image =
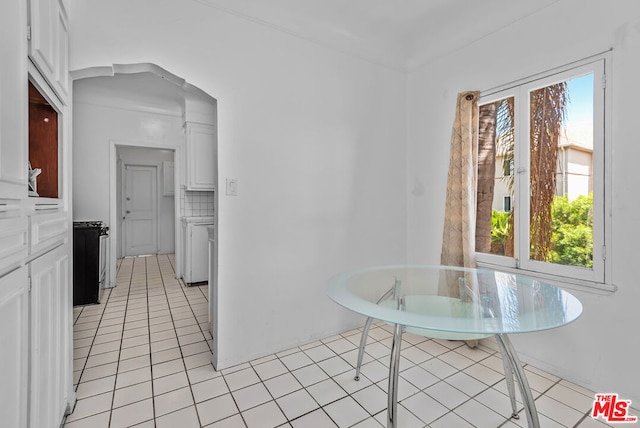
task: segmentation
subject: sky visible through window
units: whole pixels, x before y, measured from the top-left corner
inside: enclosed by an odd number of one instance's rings
[[[592,73],[587,75],[572,79],[567,81],[569,96],[569,102],[567,106],[567,113],[565,121],[565,127],[568,140],[581,140],[576,142],[583,146],[593,147],[593,120],[594,98],[593,94],[594,90],[594,78]]]

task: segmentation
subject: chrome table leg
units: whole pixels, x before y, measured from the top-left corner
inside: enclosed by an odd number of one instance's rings
[[[506,382],[510,400],[512,409],[512,413],[511,417],[514,419],[519,419],[519,415],[517,411],[517,407],[515,391],[514,378],[513,369],[511,365],[511,361],[507,354],[506,350],[501,340],[496,340],[499,347],[503,364]]]
[[[529,428],[540,428],[540,425],[534,399],[523,368],[516,353],[514,348],[506,334],[497,334],[496,338],[500,345],[504,350],[505,355],[508,359],[521,391],[522,397],[524,404],[524,410],[526,414]]]
[[[365,323],[360,341],[358,355],[357,359],[356,372],[354,379],[359,382],[360,376],[360,371],[363,359],[364,351],[366,344],[368,335],[373,319],[370,317],[368,317]]]
[[[373,319],[370,317],[368,317],[365,323],[360,341],[356,368],[356,372],[354,380],[359,381],[360,377],[360,371],[364,354],[364,350],[366,345],[368,335]],[[388,290],[377,300],[376,304],[379,304],[391,296],[397,294],[401,285],[401,281],[396,278],[393,286]]]
[[[397,428],[397,397],[398,379],[400,359],[400,354],[403,330],[403,326],[396,324],[395,326],[392,345],[390,361],[388,387],[388,413],[387,428]]]

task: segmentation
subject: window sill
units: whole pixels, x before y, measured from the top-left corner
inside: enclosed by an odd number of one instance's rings
[[[518,274],[559,286],[570,290],[602,295],[607,295],[615,292],[619,289],[616,284],[603,283],[566,277],[521,269],[485,262],[477,261],[478,268],[496,270],[509,273]]]

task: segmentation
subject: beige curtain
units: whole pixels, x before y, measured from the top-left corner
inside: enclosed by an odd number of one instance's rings
[[[458,94],[455,118],[452,133],[450,159],[448,175],[441,261],[442,265],[470,267],[475,267],[475,261],[473,256],[475,249],[476,172],[478,136],[478,107],[479,91],[471,91]],[[459,298],[459,287],[458,278],[440,282],[440,294]]]

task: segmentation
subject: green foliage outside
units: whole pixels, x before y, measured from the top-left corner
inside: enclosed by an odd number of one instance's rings
[[[559,196],[554,197],[552,207],[552,228],[551,249],[546,258],[548,262],[564,265],[579,266],[589,268],[593,267],[593,194],[586,196],[580,196],[570,203],[567,197]],[[504,249],[511,234],[510,212],[492,210],[492,230],[491,235],[492,253],[499,254],[504,254]]]
[[[493,210],[491,220],[492,224],[491,235],[492,253],[504,255],[507,242],[512,233],[510,220],[511,212]]]
[[[559,264],[585,267],[589,268],[593,267],[593,194],[586,196],[580,196],[570,203],[566,197],[555,196],[552,208],[552,248],[547,261]]]

